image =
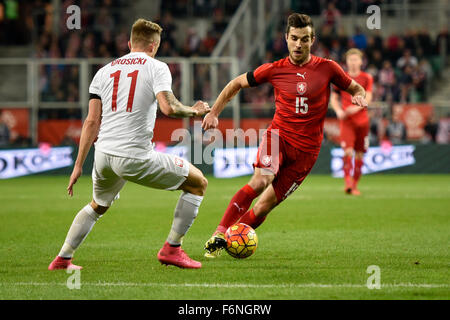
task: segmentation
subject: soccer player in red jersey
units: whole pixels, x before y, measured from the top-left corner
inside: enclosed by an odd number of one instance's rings
[[[341,138],[341,146],[344,150],[343,164],[345,188],[346,193],[360,196],[360,192],[357,187],[361,174],[363,163],[363,158],[369,144],[368,136],[369,132],[369,119],[367,109],[362,109],[352,103],[351,95],[344,91],[338,89],[331,93],[330,101],[331,105],[340,121]],[[346,62],[348,69],[348,75],[365,89],[366,93],[366,102],[370,103],[372,99],[372,89],[373,79],[371,75],[362,71],[361,70],[363,54],[360,50],[353,48],[346,53]],[[355,159],[353,168],[353,154]],[[341,100],[339,103],[339,94]],[[353,170],[353,176],[350,174]]]
[[[298,188],[312,168],[318,156],[323,136],[324,119],[327,111],[330,93],[330,83],[335,85],[351,94],[353,103],[361,108],[367,107],[364,88],[348,76],[336,62],[312,55],[310,51],[315,38],[312,20],[308,15],[293,13],[288,19],[285,37],[289,52],[289,56],[276,62],[264,64],[253,71],[241,75],[229,82],[220,94],[210,112],[204,119],[202,126],[205,130],[218,127],[218,116],[227,104],[241,89],[259,85],[269,81],[274,88],[276,111],[272,122],[262,139],[254,166],[254,173],[249,182],[233,196],[215,232],[205,245],[206,257],[217,257],[225,246],[224,233],[227,228],[238,221],[256,228],[264,221],[268,213]],[[260,195],[252,210],[248,210],[253,200]],[[272,152],[274,148],[279,151]]]

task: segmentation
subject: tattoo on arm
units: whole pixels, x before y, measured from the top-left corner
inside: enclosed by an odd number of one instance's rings
[[[191,116],[195,115],[195,112],[189,107],[184,105],[176,98],[172,92],[164,91],[163,94],[166,99],[168,103],[172,108],[174,112],[173,112],[172,116],[177,117],[184,117]]]
[[[173,107],[183,107],[182,103],[176,98],[172,92],[164,91],[163,93],[169,105]]]

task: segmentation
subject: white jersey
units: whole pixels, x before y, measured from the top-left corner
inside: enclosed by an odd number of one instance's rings
[[[102,118],[98,138],[95,144],[95,148],[104,153],[123,157],[141,159],[148,159],[153,148],[152,141],[157,109],[156,95],[162,91],[171,91],[172,78],[167,64],[152,58],[142,52],[134,52],[117,59],[101,68],[96,74],[89,88],[89,93],[99,96],[102,102]]]

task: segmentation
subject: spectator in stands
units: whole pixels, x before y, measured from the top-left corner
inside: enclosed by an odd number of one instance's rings
[[[284,57],[287,51],[287,49],[284,32],[279,30],[276,34],[272,43],[269,47],[269,50],[271,50],[273,54],[275,61]]]
[[[175,56],[176,53],[173,48],[168,41],[164,41],[163,43],[162,41],[158,51],[158,55],[161,56],[165,57],[165,56],[169,57],[171,56]]]
[[[201,40],[201,39],[196,29],[191,27],[192,28],[188,28],[187,32],[187,36],[185,40],[187,46],[191,55],[197,51],[200,46]]]
[[[413,71],[412,75],[414,88],[417,95],[419,95],[415,98],[419,101],[425,100],[426,96],[426,92],[427,74],[423,65],[419,66],[419,65],[414,68],[413,67]]]
[[[171,47],[176,47],[175,34],[174,34],[177,28],[173,21],[173,17],[171,13],[171,11],[165,11],[161,19],[157,19],[155,22],[159,24],[163,29],[163,33],[161,35],[161,43],[167,42],[169,43]]]
[[[427,122],[424,128],[425,134],[423,141],[423,143],[436,143],[437,134],[439,130],[439,125],[438,120],[433,114],[428,117]]]
[[[435,49],[436,54],[441,54],[443,47],[446,51],[446,55],[450,54],[450,36],[447,28],[446,27],[442,28],[442,29],[437,36],[436,41],[436,51]]]
[[[323,25],[331,27],[332,33],[336,34],[340,23],[341,15],[340,11],[335,6],[334,2],[330,1],[327,5],[326,9],[322,11],[321,17],[323,22]]]
[[[47,102],[65,101],[66,97],[66,95],[63,88],[62,87],[62,83],[60,74],[57,70],[53,69],[51,73],[49,86],[42,92],[42,101]]]
[[[329,54],[330,58],[331,59],[335,61],[341,61],[343,56],[344,52],[341,47],[339,42],[337,39],[333,39],[331,42],[331,46]]]
[[[118,57],[122,56],[128,53],[129,51],[128,44],[127,46],[128,40],[128,32],[127,30],[123,30],[116,36],[115,41],[115,56]]]
[[[3,113],[1,109],[0,111],[0,147],[7,147],[10,143],[10,131],[8,126],[4,120],[2,116]]]
[[[389,141],[393,144],[403,144],[406,140],[406,128],[403,122],[401,122],[400,118],[398,113],[394,112],[393,111],[393,115],[392,120],[388,125],[386,129],[386,136]]]
[[[95,30],[98,31],[102,32],[108,30],[112,30],[114,27],[115,22],[114,21],[113,17],[107,7],[101,7],[98,13],[95,17],[95,21],[94,26]]]
[[[202,41],[202,43],[205,48],[207,53],[211,54],[213,51],[218,41],[218,39],[214,36],[214,32],[211,30],[210,29],[207,33],[207,35]]]
[[[405,47],[413,52],[417,52],[416,51],[419,46],[418,47],[417,31],[413,29],[409,29],[404,32],[403,38],[405,43]]]
[[[417,35],[419,46],[424,52],[425,57],[429,57],[433,55],[434,53],[434,48],[431,37],[429,31],[424,28],[425,29],[420,30]]]
[[[378,80],[380,84],[380,85],[383,89],[383,91],[381,99],[384,101],[393,101],[394,99],[395,92],[396,78],[394,70],[392,67],[391,63],[388,59],[383,62],[383,67],[380,71],[378,75]]]
[[[395,34],[392,34],[387,38],[383,41],[383,50],[382,52],[384,57],[390,60],[393,65],[395,65],[397,60],[398,60],[403,53],[404,42],[400,39],[398,35],[394,33]]]
[[[355,33],[352,39],[357,49],[365,50],[367,46],[367,38],[365,34],[362,31],[360,27],[356,27],[355,29]]]
[[[81,47],[81,38],[79,33],[75,32],[74,32],[69,35],[69,40],[68,40],[65,52],[65,57],[68,58],[75,58],[79,56]]]
[[[224,32],[227,26],[227,22],[225,20],[224,14],[222,10],[218,8],[214,10],[212,20],[213,30],[215,33],[217,38],[221,38],[220,37]]]
[[[410,102],[410,98],[411,90],[412,90],[414,86],[413,79],[413,67],[407,64],[404,68],[399,80],[400,88],[400,102],[403,103]]]
[[[378,145],[379,143],[379,136],[380,136],[379,132],[380,132],[379,128],[381,124],[382,113],[380,109],[368,109],[370,125],[369,134],[369,145],[374,146]]]
[[[211,7],[211,1],[203,0],[193,0],[193,7],[194,15],[197,16],[205,16],[210,13],[212,8]]]
[[[418,65],[418,61],[416,57],[414,56],[412,56],[411,51],[410,49],[406,49],[405,51],[404,49],[403,55],[397,62],[396,66],[400,69],[404,69],[404,67],[408,65],[414,68]]]
[[[88,33],[87,33],[83,40],[82,45],[82,53],[83,57],[88,58],[95,58],[96,56],[96,42],[94,33],[90,32]]]

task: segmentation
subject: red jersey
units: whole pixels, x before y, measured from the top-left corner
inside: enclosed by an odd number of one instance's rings
[[[373,81],[373,77],[369,74],[361,71],[356,77],[350,77],[354,80],[364,88],[366,92],[372,92]],[[358,124],[362,124],[368,122],[369,120],[367,109],[366,107],[360,111],[350,116],[346,119]],[[348,107],[352,105],[351,98],[352,96],[348,93],[344,91],[338,90],[339,94],[340,94],[342,107],[345,111]]]
[[[317,154],[319,153],[323,135],[324,120],[328,107],[331,83],[343,90],[347,89],[352,80],[337,63],[331,60],[311,55],[310,61],[302,66],[294,65],[288,57],[272,63],[263,64],[254,71],[246,73],[250,86],[255,86],[269,81],[274,88],[276,112],[270,127],[279,130],[280,136],[289,144],[305,152]]]

